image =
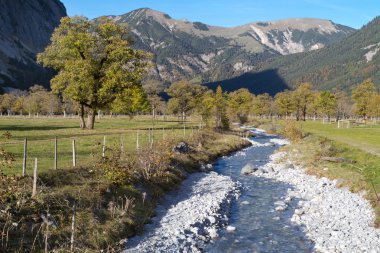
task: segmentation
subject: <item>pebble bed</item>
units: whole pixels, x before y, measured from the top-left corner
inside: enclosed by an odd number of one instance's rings
[[[373,253],[380,252],[380,230],[373,227],[374,219],[374,212],[369,202],[360,195],[352,193],[346,188],[336,188],[336,180],[332,181],[325,178],[319,178],[306,174],[303,168],[294,165],[291,158],[287,157],[287,153],[282,152],[274,154],[270,157],[271,161],[252,174],[256,176],[268,178],[291,184],[294,188],[288,190],[282,201],[275,203],[275,211],[282,212],[292,208],[294,211],[291,221],[296,224],[304,225],[305,233],[308,238],[315,242],[314,248],[316,252],[356,252],[360,253],[369,252]],[[293,201],[298,198],[300,201]]]
[[[231,202],[239,196],[239,184],[232,181],[230,177],[219,175],[213,171],[209,173],[198,173],[190,175],[183,183],[180,190],[167,195],[163,206],[158,207],[157,212],[157,216],[153,219],[153,223],[146,225],[145,229],[147,232],[141,236],[133,238],[128,244],[129,245],[125,252],[201,252],[202,245],[212,239],[218,237],[218,230],[227,223],[228,219],[227,215]]]

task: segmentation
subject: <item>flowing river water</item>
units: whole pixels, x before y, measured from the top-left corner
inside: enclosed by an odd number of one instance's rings
[[[214,240],[205,247],[204,251],[216,253],[223,252],[313,252],[313,243],[306,238],[303,227],[292,224],[290,221],[299,200],[293,199],[291,204],[287,210],[280,212],[275,210],[275,202],[283,200],[287,191],[293,187],[291,185],[265,178],[240,174],[241,168],[250,163],[258,167],[267,163],[270,155],[275,152],[278,146],[262,145],[255,145],[231,156],[220,158],[214,165],[215,172],[228,176],[242,184],[241,196],[237,200],[233,202],[230,214],[229,225],[235,227],[236,231],[230,232],[223,229],[219,234],[219,238]],[[252,140],[261,144],[268,144],[273,137],[262,134]]]

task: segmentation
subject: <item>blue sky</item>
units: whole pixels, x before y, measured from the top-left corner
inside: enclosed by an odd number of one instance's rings
[[[293,18],[310,17],[315,18],[328,19],[340,24],[347,25],[355,28],[359,28],[380,14],[380,0],[61,0],[65,5],[70,16],[75,15],[82,15],[92,18],[104,15],[118,15],[123,14],[138,8],[147,7],[164,12],[176,19],[186,18],[191,21],[198,21],[212,25],[227,26],[227,27],[240,25],[256,21],[267,21],[288,18]]]

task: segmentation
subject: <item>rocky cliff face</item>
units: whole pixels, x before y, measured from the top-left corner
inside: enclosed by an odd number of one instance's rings
[[[319,49],[345,38],[355,30],[345,26],[339,25],[327,20],[311,19],[291,19],[269,22],[258,22],[231,28],[210,26],[199,22],[190,22],[186,20],[174,20],[167,14],[149,9],[139,9],[120,16],[108,17],[118,23],[127,23],[134,38],[136,47],[152,52],[155,56],[156,69],[151,74],[164,81],[171,82],[183,78],[196,78],[205,82],[221,80],[259,69],[263,62],[274,57]]]
[[[47,86],[51,77],[51,71],[42,68],[35,62],[36,54],[42,51],[48,44],[52,33],[55,27],[58,26],[61,18],[66,15],[66,10],[63,4],[58,0],[0,0],[0,85],[5,88],[8,87],[24,89],[35,83],[43,84]]]

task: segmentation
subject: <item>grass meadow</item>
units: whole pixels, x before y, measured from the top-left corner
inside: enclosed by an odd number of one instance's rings
[[[199,127],[199,122],[195,119],[190,119],[185,125],[179,122],[176,117],[159,117],[153,122],[151,117],[147,116],[138,116],[133,118],[125,117],[105,117],[100,119],[96,119],[95,130],[81,130],[79,127],[79,118],[36,118],[4,117],[0,118],[0,147],[15,155],[15,160],[11,166],[0,168],[7,175],[15,174],[20,176],[22,172],[24,141],[26,137],[28,141],[27,150],[27,174],[31,175],[34,167],[34,158],[38,158],[38,167],[39,171],[45,171],[54,168],[54,154],[55,138],[57,138],[58,168],[70,168],[72,165],[72,142],[75,138],[76,152],[76,158],[77,166],[83,166],[93,162],[95,156],[99,157],[103,149],[104,135],[106,139],[106,153],[108,148],[121,148],[122,144],[125,153],[132,153],[136,151],[137,145],[137,135],[139,140],[139,146],[142,147],[148,144],[150,140],[156,141],[177,136],[188,136]],[[10,133],[11,137],[7,139],[6,132]]]

